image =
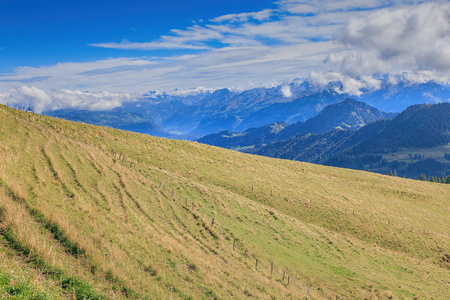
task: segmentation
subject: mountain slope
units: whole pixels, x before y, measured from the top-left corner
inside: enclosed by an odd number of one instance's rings
[[[450,174],[450,162],[445,155],[450,149],[450,103],[440,103],[442,104],[415,105],[410,107],[389,122],[376,134],[368,137],[361,142],[325,162],[326,165],[361,169],[366,168],[383,173],[393,170],[400,175],[417,178],[422,174],[429,176],[446,176]],[[426,156],[427,160],[423,161]]]
[[[450,141],[450,103],[440,103],[442,104],[417,105],[411,106],[392,120],[384,130],[372,138],[361,144],[355,151],[369,151],[379,152],[389,148],[393,149],[398,148],[414,147],[423,148],[433,147],[447,145]]]
[[[270,157],[317,163],[330,158],[339,153],[345,143],[353,134],[351,131],[340,129],[337,129],[321,134],[310,134],[312,133],[299,134],[289,139],[275,142],[247,152]]]
[[[444,232],[450,223],[448,186],[368,173],[255,156],[189,142],[170,140],[45,117],[0,106],[0,255],[12,257],[0,273],[0,279],[18,269],[13,260],[19,260],[19,268],[31,278],[41,278],[43,293],[55,298],[102,299],[126,298],[137,299],[221,299],[234,298],[285,299],[311,298],[449,298],[448,280],[450,273],[450,241]],[[14,282],[2,280],[0,287],[11,295]]]

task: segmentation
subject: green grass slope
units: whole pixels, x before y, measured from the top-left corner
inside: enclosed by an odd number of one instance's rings
[[[446,185],[411,180],[382,175],[255,156],[185,141],[170,140],[50,118],[0,106],[0,294],[7,299],[230,299],[294,299],[307,298],[314,299],[431,298],[450,299],[450,187]]]

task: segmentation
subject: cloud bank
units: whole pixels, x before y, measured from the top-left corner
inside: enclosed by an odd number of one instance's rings
[[[6,92],[0,92],[0,103],[7,105],[19,107],[26,109],[30,109],[36,113],[41,113],[45,111],[51,111],[59,109],[68,109],[73,108],[94,111],[99,111],[110,110],[120,106],[125,102],[132,101],[135,99],[129,94],[124,94],[104,92],[91,93],[91,92],[74,91],[65,89],[61,90],[52,90],[47,92],[35,87],[22,86]]]
[[[368,75],[379,72],[388,72],[405,70],[414,71],[431,71],[448,76],[450,71],[450,3],[441,1],[437,2],[427,3],[419,5],[410,5],[397,8],[385,8],[363,18],[356,17],[351,19],[342,32],[337,42],[347,48],[345,52],[332,53],[328,56],[327,61],[338,65],[341,72],[349,76]]]

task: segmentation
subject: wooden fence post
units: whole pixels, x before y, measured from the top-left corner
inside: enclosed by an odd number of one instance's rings
[[[213,218],[211,223],[211,227],[213,227],[214,223],[214,218]]]
[[[271,276],[273,274],[274,264],[272,261],[271,266]]]
[[[235,250],[235,246],[236,240],[234,238],[233,243],[233,250]]]
[[[255,268],[257,268],[258,264],[258,259],[256,259]]]
[[[307,296],[309,296],[310,290],[310,285],[308,285],[307,294]]]

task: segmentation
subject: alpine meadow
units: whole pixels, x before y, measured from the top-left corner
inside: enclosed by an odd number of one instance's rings
[[[187,141],[173,140],[57,119],[0,105],[0,293],[4,299],[303,299],[450,299],[450,190],[448,185],[252,155]]]

